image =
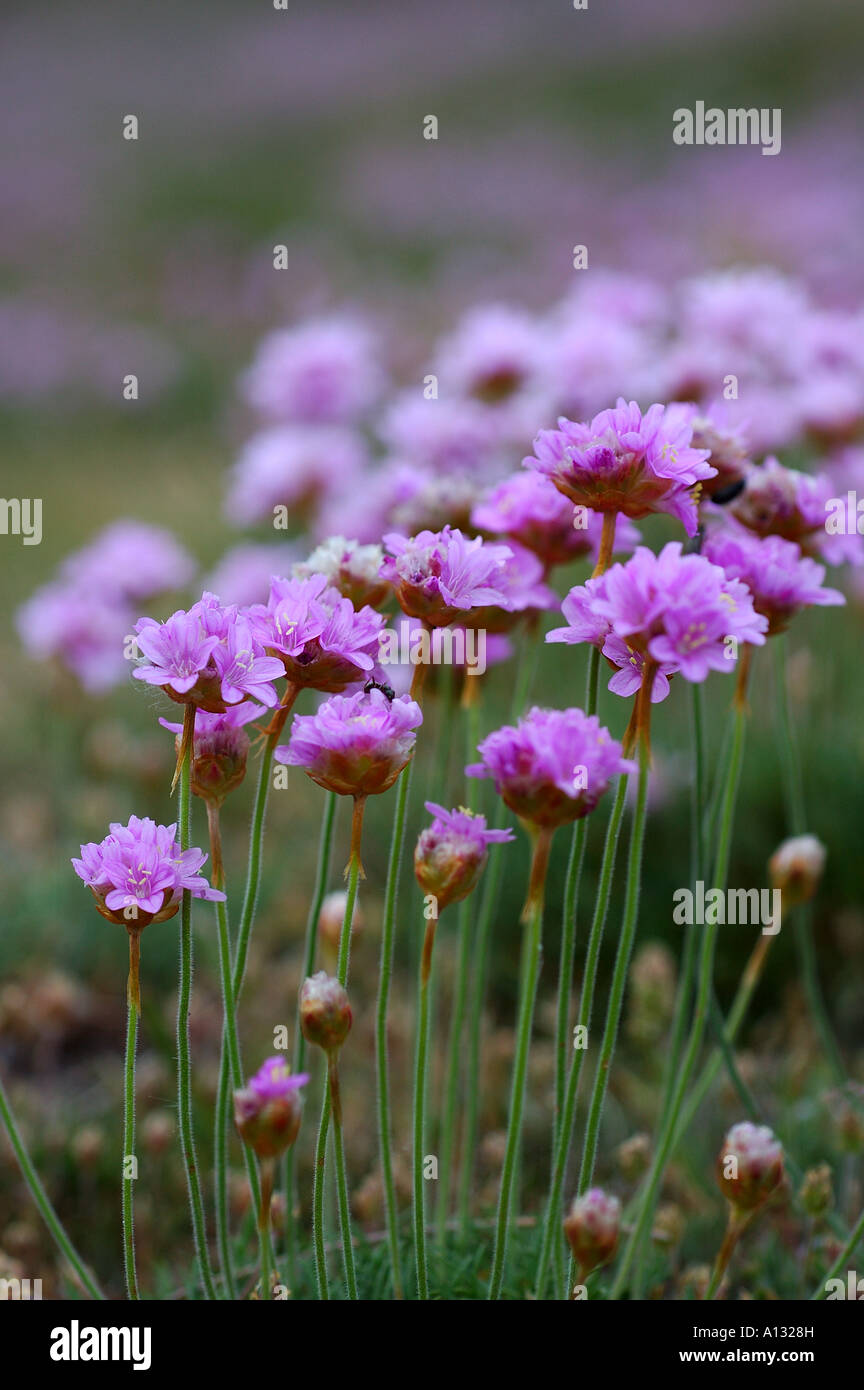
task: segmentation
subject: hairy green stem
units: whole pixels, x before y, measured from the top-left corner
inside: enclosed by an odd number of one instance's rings
[[[136,1163],[135,1148],[135,1059],[137,1038],[138,1006],[130,988],[127,1004],[127,1029],[124,1080],[124,1117],[122,1185],[122,1218],[125,1274],[128,1299],[139,1300],[136,1265],[134,1231],[134,1187]]]

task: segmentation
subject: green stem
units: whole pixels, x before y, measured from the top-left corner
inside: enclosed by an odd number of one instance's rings
[[[350,1216],[350,1207],[346,1168],[339,1087],[337,1053],[328,1055],[328,1073],[334,1136],[334,1148],[336,1164],[338,1202],[345,1272],[349,1299],[356,1301],[358,1297],[353,1250],[353,1240]]]
[[[128,1299],[137,1301],[139,1297],[136,1266],[134,1231],[134,1174],[136,1162],[134,1149],[135,1141],[135,1060],[137,1037],[138,1011],[137,1004],[130,994],[127,1005],[127,1031],[125,1061],[124,1086],[123,1174],[122,1179],[122,1215],[125,1275]],[[127,1165],[131,1161],[131,1172],[127,1175]]]
[[[260,1159],[260,1193],[257,1220],[261,1266],[260,1297],[263,1302],[271,1300],[273,1263],[272,1254],[270,1210],[274,1180],[275,1163],[272,1158]]]
[[[394,1297],[401,1300],[403,1292],[399,1244],[398,1217],[392,1157],[391,1119],[388,1046],[388,1011],[393,962],[397,894],[410,784],[413,762],[401,774],[398,785],[385,891],[376,1023],[377,1104],[380,1161],[385,1199],[387,1232]]]
[[[335,792],[327,792],[320,834],[315,885],[307,919],[302,980],[309,978],[314,970],[320,913],[326,893],[331,859],[333,834],[338,797]],[[287,1253],[292,1281],[295,1275],[297,1233],[295,1215],[297,1192],[295,1157],[295,1146],[291,1146],[286,1155],[284,1185],[286,1204],[285,1216]],[[306,1040],[300,1027],[298,1009],[296,1018],[293,1060],[293,1071],[297,1075],[303,1071],[306,1058]]]
[[[57,1246],[67,1261],[81,1285],[94,1300],[103,1300],[105,1296],[73,1245],[62,1223],[49,1199],[31,1159],[18,1127],[3,1085],[0,1078],[0,1114],[22,1174],[32,1198]]]
[[[178,1117],[182,1152],[186,1174],[195,1247],[203,1286],[208,1299],[215,1299],[215,1293],[206,1240],[206,1226],[194,1138],[189,1023],[193,960],[191,916],[191,895],[188,889],[182,892],[180,919],[179,984],[177,1022],[178,1083]],[[181,850],[188,850],[190,843],[190,776],[195,714],[195,707],[188,704],[185,708],[184,735],[184,750],[179,772],[178,814]]]
[[[639,775],[636,804],[631,831],[625,893],[624,915],[618,945],[599,1060],[595,1072],[587,1122],[578,1187],[580,1197],[587,1190],[592,1179],[601,1120],[616,1043],[628,971],[637,927],[646,818],[647,789],[650,767],[650,756],[646,737],[639,743]]]
[[[480,1086],[479,1082],[483,1020],[483,1008],[490,950],[492,920],[497,902],[503,866],[503,855],[491,855],[485,874],[485,880],[474,934],[475,938],[473,969],[468,1009],[469,1020],[466,1074],[471,1080],[466,1096],[459,1187],[459,1219],[463,1235],[467,1235],[470,1224],[470,1203],[479,1124]],[[518,669],[510,711],[510,722],[515,721],[523,711],[533,680],[543,633],[538,621],[529,632]],[[494,828],[501,829],[506,818],[506,808],[498,800],[493,821]]]
[[[512,1082],[508,1128],[497,1215],[494,1251],[489,1291],[489,1300],[499,1299],[502,1284],[510,1221],[510,1195],[520,1143],[526,1078],[535,1004],[542,953],[543,898],[552,832],[546,829],[536,830],[529,891],[525,910],[527,914],[527,969],[521,995],[517,1033],[517,1043]]]
[[[623,773],[619,780],[607,830],[595,904],[588,941],[578,1016],[580,1027],[590,1028],[598,964],[608,910],[618,842],[626,802],[628,775]],[[580,1079],[586,1048],[575,1049],[568,1075],[563,1108],[557,1134],[549,1198],[547,1202],[544,1232],[538,1269],[535,1297],[539,1300],[544,1296],[550,1255],[554,1248],[554,1242],[560,1238],[561,1202],[571,1143]]]
[[[712,988],[713,967],[718,925],[709,923],[703,934],[698,963],[696,1002],[687,1049],[678,1076],[673,1096],[645,1185],[639,1215],[621,1259],[617,1276],[610,1297],[616,1298],[624,1284],[635,1253],[640,1249],[652,1221],[656,1199],[677,1130],[682,1104],[698,1059],[708,1015]],[[746,721],[746,681],[747,669],[745,665],[734,705],[732,742],[720,811],[720,824],[712,886],[725,892],[736,801],[741,772]]]
[[[418,1020],[415,1071],[413,1149],[414,1189],[414,1234],[418,1300],[428,1300],[428,1279],[425,1242],[424,1142],[426,1085],[429,1027],[429,981],[436,924],[434,917],[427,922],[420,967]]]
[[[792,835],[804,835],[808,829],[801,766],[796,737],[789,706],[787,656],[787,636],[774,637],[775,678],[778,724],[778,740],[789,829]],[[810,903],[800,904],[793,920],[793,931],[809,1009],[837,1084],[843,1086],[847,1080],[846,1070],[834,1033],[819,981],[813,942],[812,907]]]
[[[453,1156],[463,1054],[461,1044],[464,1030],[473,940],[471,898],[460,903],[458,918],[458,954],[454,994],[451,1003],[451,1021],[439,1153],[439,1179],[437,1209],[437,1240],[442,1251],[446,1240],[446,1226],[453,1186]],[[472,691],[473,697],[465,713],[465,764],[472,762],[479,741],[480,731],[480,707],[478,695]],[[478,795],[478,780],[470,777],[467,781],[464,805],[471,811],[476,811]]]
[[[331,1084],[325,1086],[316,1152],[313,1191],[313,1230],[319,1298],[325,1300],[329,1298],[324,1232],[324,1192],[327,1142],[332,1111],[331,1098]],[[363,812],[363,799],[358,797],[355,802],[345,908],[340,939],[337,973],[340,985],[347,987],[350,960],[351,930],[361,870],[360,840]],[[350,1235],[350,1218],[346,1207],[347,1240],[343,1229],[343,1258],[350,1297],[350,1292],[353,1275],[353,1253]]]

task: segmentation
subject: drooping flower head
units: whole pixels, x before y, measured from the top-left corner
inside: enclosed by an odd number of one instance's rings
[[[835,491],[835,484],[827,474],[815,476],[785,467],[775,457],[767,457],[762,464],[748,468],[745,489],[732,505],[731,512],[738,523],[760,537],[775,536],[798,544],[805,555],[819,557],[834,565],[848,561],[855,564],[864,564],[864,542],[855,530],[852,534],[830,533],[825,529],[828,504]]]
[[[341,536],[332,536],[317,546],[307,560],[293,564],[293,573],[296,578],[308,578],[314,575],[324,575],[328,584],[359,609],[366,605],[376,608],[390,592],[390,584],[379,575],[383,558],[383,548],[377,544],[362,544]]]
[[[504,802],[513,812],[537,827],[551,828],[582,817],[594,809],[615,775],[635,770],[635,764],[623,758],[621,746],[595,718],[576,708],[553,710],[534,707],[514,726],[505,726],[491,734],[478,747],[483,761],[466,767],[467,776],[491,777]]]
[[[570,500],[551,483],[537,473],[522,471],[504,480],[491,489],[474,507],[471,514],[472,525],[482,532],[514,541],[535,553],[546,568],[590,555],[596,558],[599,549],[602,526],[602,514],[585,508],[576,509]],[[639,541],[639,533],[623,514],[616,519],[615,552],[631,551]]]
[[[654,512],[666,512],[678,518],[690,536],[697,530],[697,511],[693,485],[715,474],[707,460],[708,450],[692,448],[692,426],[686,413],[655,404],[643,415],[637,404],[620,398],[616,407],[602,412],[587,423],[577,423],[561,417],[558,430],[542,430],[535,440],[535,454],[524,459],[524,465],[550,479],[574,504],[605,512],[620,512],[635,520]]]
[[[485,865],[490,844],[506,842],[514,838],[511,829],[488,829],[485,818],[462,807],[449,811],[434,802],[425,802],[426,809],[433,817],[432,824],[421,832],[415,848],[414,859],[415,875],[423,893],[436,897],[439,914],[448,905],[466,898],[474,889]]]
[[[725,525],[710,531],[703,546],[703,553],[731,579],[743,581],[751,592],[755,610],[767,618],[769,635],[782,632],[797,613],[807,606],[838,606],[847,602],[841,592],[824,586],[825,567],[802,554],[799,546],[776,535],[761,537],[737,526]]]
[[[599,1188],[593,1188],[574,1200],[563,1222],[564,1232],[570,1246],[579,1275],[583,1278],[610,1259],[617,1248],[620,1228],[621,1209],[619,1199]]]
[[[196,716],[191,761],[191,792],[214,806],[219,806],[227,794],[241,784],[245,776],[249,744],[249,739],[244,726],[264,712],[262,708],[249,701],[218,714],[199,711]],[[175,733],[178,755],[182,744],[183,725],[160,718],[160,724]]]
[[[383,563],[381,573],[393,584],[399,604],[408,615],[423,619],[430,626],[445,626],[454,621],[464,622],[473,609],[495,604],[506,604],[506,594],[503,587],[503,565],[511,556],[511,547],[484,542],[481,538],[467,539],[461,531],[447,525],[440,532],[422,531],[411,538],[395,533],[385,534],[384,543],[388,554]]]
[[[380,690],[375,688],[348,696],[337,695],[324,702],[313,716],[294,716],[289,744],[276,747],[275,758],[280,763],[302,767],[309,777],[323,787],[343,795],[362,797],[387,792],[409,760],[416,741],[416,730],[423,722],[422,712],[415,702],[404,696],[391,700]]]
[[[732,670],[737,642],[764,645],[767,619],[754,611],[752,595],[740,580],[727,577],[722,569],[701,555],[683,555],[680,542],[670,542],[658,555],[640,546],[630,560],[573,589],[564,604],[570,628],[554,630],[547,640],[594,643],[623,672],[630,663],[621,645],[636,658],[632,668],[640,673],[645,655],[658,665],[660,675],[679,673],[696,684],[705,680],[710,670]],[[614,680],[616,693],[630,693],[627,676]],[[653,699],[663,698],[665,691],[655,680]]]
[[[228,707],[252,698],[269,707],[276,705],[277,696],[271,682],[283,674],[280,662],[266,655],[245,616],[234,606],[222,606],[214,595],[206,593],[189,611],[178,610],[163,624],[145,616],[135,624],[138,646],[145,659],[132,671],[135,678],[161,687],[175,702],[194,705],[211,713],[223,713]]]
[[[378,634],[384,624],[384,618],[368,606],[355,610],[353,603],[329,584],[325,575],[314,574],[306,578],[273,579],[267,605],[254,605],[247,611],[256,637],[269,652],[278,657],[290,682],[296,686],[313,688],[328,693],[339,692],[371,671],[378,648]]]
[[[725,1197],[738,1212],[747,1212],[757,1210],[782,1180],[784,1173],[784,1155],[782,1146],[769,1127],[743,1122],[732,1127],[726,1135],[717,1160],[718,1181]]]
[[[162,826],[150,819],[132,816],[126,826],[112,822],[109,835],[99,843],[92,842],[81,846],[81,857],[71,861],[77,875],[90,887],[102,916],[118,925],[143,927],[154,921],[169,920],[179,909],[183,890],[188,890],[194,897],[223,902],[226,896],[209,885],[199,873],[208,856],[197,847],[183,851],[176,837],[176,825]]]
[[[234,1093],[234,1116],[237,1129],[241,1137],[261,1159],[276,1158],[295,1142],[299,1130],[302,1113],[300,1090],[308,1081],[308,1074],[293,1075],[283,1057],[275,1056],[267,1060],[246,1086]]]
[[[337,977],[328,976],[323,970],[304,980],[300,993],[300,1023],[303,1034],[308,1041],[330,1053],[341,1048],[351,1029],[353,1017],[347,993]]]

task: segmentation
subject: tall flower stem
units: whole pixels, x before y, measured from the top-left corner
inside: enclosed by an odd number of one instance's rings
[[[647,788],[650,769],[650,699],[655,667],[651,659],[645,659],[641,686],[637,699],[637,725],[639,772],[636,802],[631,831],[625,892],[624,913],[615,962],[599,1059],[596,1066],[586,1128],[578,1187],[579,1196],[588,1189],[592,1178],[600,1127],[610,1072],[615,1050],[628,970],[637,927],[646,818]]]
[[[454,994],[451,1003],[451,1019],[439,1153],[439,1180],[436,1218],[438,1245],[443,1248],[446,1237],[446,1225],[454,1182],[453,1159],[461,1065],[463,1059],[462,1046],[473,940],[471,900],[467,899],[460,904],[458,916],[458,954]],[[465,763],[470,763],[479,742],[480,711],[478,678],[466,678],[464,720],[465,744]],[[464,805],[471,811],[477,810],[478,782],[472,778],[468,782]]]
[[[272,1158],[260,1159],[260,1195],[257,1210],[257,1225],[259,1240],[261,1267],[260,1297],[262,1301],[270,1301],[272,1289],[272,1250],[270,1232],[270,1215],[275,1166]]]
[[[337,1192],[346,1281],[349,1299],[357,1300],[358,1296],[353,1251],[353,1240],[350,1216],[350,1207],[344,1147],[337,1053],[333,1051],[328,1056],[328,1080],[333,1131],[337,1184]]]
[[[329,1292],[324,1231],[324,1195],[327,1143],[332,1112],[332,1079],[328,1074],[328,1083],[325,1087],[316,1149],[313,1188],[313,1237],[319,1298],[329,1300]],[[362,867],[360,854],[364,801],[362,797],[356,797],[354,805],[345,910],[341,932],[337,970],[337,976],[344,989],[347,985],[350,960],[351,930]],[[346,1184],[344,1212],[340,1210],[343,1220],[343,1258],[349,1297],[356,1297],[350,1224]],[[344,1181],[344,1157],[341,1176]]]
[[[333,834],[337,803],[337,793],[327,791],[320,835],[315,885],[307,918],[302,979],[308,979],[314,971],[320,913],[326,893],[331,859]],[[285,1199],[286,1246],[292,1279],[295,1259],[296,1233],[295,1212],[297,1193],[295,1158],[295,1146],[291,1146],[286,1156],[284,1181]],[[306,1040],[300,1027],[298,1010],[296,1023],[293,1057],[293,1070],[297,1075],[303,1071],[306,1058]]]
[[[223,1002],[223,1026],[219,1077],[215,1110],[214,1156],[217,1239],[221,1267],[228,1297],[233,1300],[237,1297],[231,1247],[228,1190],[228,1120],[231,1088],[238,1089],[243,1085],[242,1069],[232,977],[230,934],[226,902],[216,901],[216,908],[221,986]],[[224,891],[225,881],[221,839],[220,813],[217,805],[208,800],[207,811],[212,870],[211,879],[213,886]],[[244,1144],[243,1153],[252,1200],[256,1211],[260,1208],[261,1196],[258,1168],[250,1151]]]
[[[553,832],[543,827],[534,831],[534,844],[529,889],[523,916],[527,932],[527,967],[521,994],[507,1136],[496,1223],[495,1242],[489,1291],[489,1300],[499,1299],[503,1279],[509,1223],[510,1196],[520,1143],[526,1078],[536,995],[541,962],[544,892]]]
[[[130,965],[127,993],[127,1028],[124,1079],[124,1113],[122,1187],[122,1218],[125,1274],[128,1299],[139,1300],[134,1237],[134,1187],[136,1163],[135,1152],[135,1062],[140,1001],[139,971],[140,965],[140,928],[130,927],[128,931],[129,939]]]
[[[480,1085],[479,1081],[485,988],[487,976],[492,920],[497,902],[501,877],[503,856],[492,855],[488,864],[474,932],[473,966],[467,1013],[468,1019],[468,1042],[465,1072],[472,1082],[467,1091],[464,1117],[459,1186],[459,1220],[463,1235],[467,1234],[470,1223],[470,1205],[479,1120]],[[512,723],[517,719],[526,705],[535,674],[543,633],[540,621],[535,619],[529,631],[517,672],[509,718]],[[496,805],[493,824],[495,829],[502,829],[506,812],[500,800]]]
[[[424,1140],[425,1118],[426,1076],[429,1028],[429,982],[437,919],[433,917],[427,921],[420,964],[417,1036],[415,1070],[413,1149],[414,1190],[414,1236],[418,1299],[428,1300],[428,1279],[425,1244]]]
[[[575,946],[577,902],[587,839],[587,818],[583,817],[574,823],[565,886],[562,919],[557,1012],[555,1067],[555,1112],[554,1133],[557,1138],[564,1105],[566,1082],[566,1066],[569,1049],[569,1025]],[[585,711],[589,716],[596,714],[600,651],[592,645],[589,654]]]
[[[804,835],[808,829],[799,752],[789,706],[787,658],[787,636],[774,638],[775,678],[777,710],[778,749],[780,753],[789,832],[793,835]],[[819,981],[812,935],[812,907],[808,902],[799,907],[794,919],[794,936],[809,1009],[837,1085],[845,1085],[847,1078],[846,1070],[836,1040]]]
[[[20,1170],[31,1196],[59,1250],[68,1263],[80,1285],[95,1300],[104,1300],[104,1294],[75,1248],[52,1204],[39,1177],[19,1130],[1,1079],[0,1080],[0,1115],[19,1165]]]
[[[590,1026],[599,957],[608,910],[618,842],[626,803],[628,775],[624,774],[620,777],[608,825],[594,910],[588,940],[578,1015],[579,1025],[587,1031]],[[560,1234],[562,1195],[571,1143],[581,1074],[586,1048],[575,1049],[568,1075],[563,1106],[557,1132],[549,1197],[547,1205],[535,1295],[538,1300],[544,1297],[550,1255]]]
[[[639,1215],[621,1258],[611,1297],[617,1297],[625,1282],[634,1256],[640,1249],[651,1223],[658,1192],[675,1137],[682,1105],[698,1060],[709,1012],[718,924],[709,924],[703,934],[698,958],[696,998],[688,1044],[678,1075],[670,1106],[656,1146],[652,1163],[642,1194]],[[747,711],[747,693],[750,647],[745,645],[740,661],[737,686],[733,706],[733,733],[719,813],[719,827],[712,886],[725,892],[731,846],[733,824],[742,764]]]
[[[715,1263],[709,1285],[705,1295],[705,1301],[712,1301],[715,1297],[739,1240],[754,1213],[738,1213],[734,1208],[730,1208],[727,1226],[723,1241]]]
[[[188,889],[182,892],[180,916],[180,942],[177,1026],[178,1078],[178,1117],[182,1152],[186,1174],[195,1247],[203,1286],[208,1299],[215,1299],[215,1291],[206,1240],[206,1226],[194,1136],[189,1025],[193,960],[191,916],[191,895]],[[183,753],[179,775],[178,814],[181,850],[188,850],[190,843],[190,778],[195,715],[195,706],[186,704],[184,716]]]
[[[394,1297],[401,1300],[403,1291],[399,1245],[398,1212],[393,1171],[388,1046],[388,1010],[392,972],[398,885],[413,761],[400,775],[397,791],[384,900],[376,1026],[377,1108],[380,1159],[385,1200],[387,1233]]]

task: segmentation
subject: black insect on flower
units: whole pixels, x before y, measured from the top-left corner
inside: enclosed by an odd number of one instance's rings
[[[380,691],[384,694],[388,701],[392,703],[395,698],[395,690],[390,686],[373,679],[369,679],[364,686],[364,693],[369,693],[372,689],[376,689]]]

